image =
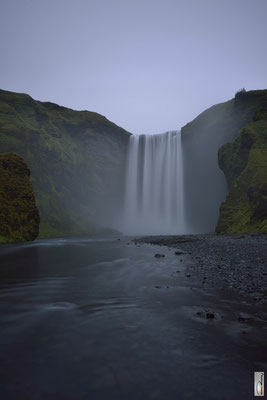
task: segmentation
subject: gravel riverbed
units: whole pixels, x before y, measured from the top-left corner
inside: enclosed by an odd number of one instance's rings
[[[203,288],[215,287],[221,290],[231,290],[245,296],[250,300],[257,303],[267,303],[267,235],[249,234],[250,235],[217,236],[214,234],[199,235],[169,236],[151,236],[134,239],[135,243],[148,243],[158,245],[166,246],[176,252],[181,262],[186,257],[186,270],[187,276],[198,277]]]

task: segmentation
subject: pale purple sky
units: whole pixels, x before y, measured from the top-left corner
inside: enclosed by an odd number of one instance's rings
[[[29,94],[35,99],[54,102],[78,110],[87,109],[104,115],[112,121],[133,133],[157,133],[180,128],[204,110],[212,105],[232,98],[237,90],[245,86],[246,90],[267,88],[267,0],[0,0],[0,88]]]

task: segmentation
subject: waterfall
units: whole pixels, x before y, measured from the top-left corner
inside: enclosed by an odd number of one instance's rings
[[[151,135],[132,135],[129,140],[126,171],[125,194],[123,214],[123,222],[122,231],[126,234],[132,235],[137,234],[179,234],[184,233],[184,201],[183,178],[183,166],[181,146],[181,136],[179,131],[170,131],[163,134]]]

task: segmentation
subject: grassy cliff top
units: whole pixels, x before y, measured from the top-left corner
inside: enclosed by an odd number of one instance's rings
[[[36,128],[37,132],[42,126],[46,127],[54,124],[60,128],[64,128],[64,124],[70,124],[71,122],[73,134],[75,134],[75,127],[80,129],[82,127],[96,129],[100,131],[112,131],[112,129],[116,129],[116,133],[127,136],[131,134],[110,121],[105,117],[97,113],[89,111],[77,111],[49,102],[42,102],[35,100],[27,94],[18,93],[2,90],[0,88],[0,111],[1,115],[0,124],[1,128],[5,122],[12,123],[9,117],[17,117],[18,119],[17,124],[14,120],[14,125],[18,125],[19,121],[31,124],[33,132]]]
[[[265,90],[261,90],[243,91],[237,92],[234,98],[228,101],[214,105],[203,112],[182,128],[182,134],[189,134],[195,132],[195,130],[201,131],[202,128],[209,129],[213,129],[216,125],[220,125],[220,129],[224,129],[228,127],[232,130],[233,123],[233,119],[238,119],[241,125],[245,125],[251,121],[256,110],[267,104],[267,89]],[[214,135],[216,135],[216,131],[214,131]]]

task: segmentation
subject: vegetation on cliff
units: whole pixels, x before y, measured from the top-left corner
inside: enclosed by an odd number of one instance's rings
[[[110,216],[116,214],[118,203],[117,198],[120,188],[127,143],[130,134],[97,113],[85,111],[76,111],[47,102],[36,101],[26,94],[19,94],[0,90],[0,152],[14,152],[22,156],[26,161],[31,171],[34,191],[41,218],[40,231],[40,236],[77,235],[95,233],[99,231],[99,225],[109,221]]]
[[[220,205],[224,201],[227,194],[227,185],[223,174],[218,165],[218,150],[226,143],[233,142],[237,137],[240,131],[249,126],[253,123],[253,129],[257,130],[256,136],[258,137],[258,130],[263,130],[264,121],[256,123],[255,118],[260,118],[261,113],[266,109],[267,95],[267,90],[248,91],[242,90],[236,94],[235,98],[223,103],[215,105],[205,111],[182,129],[183,157],[184,163],[185,203],[187,218],[191,230],[196,233],[214,231],[218,220]],[[242,150],[242,156],[236,157],[232,159],[231,170],[231,175],[239,174],[246,164],[247,151]],[[256,157],[263,157],[262,151]],[[229,149],[232,145],[228,145],[223,149]],[[245,139],[246,134],[242,140],[250,140],[250,138]],[[251,161],[250,168],[254,168]],[[254,157],[252,152],[249,157]]]
[[[35,201],[32,184],[30,180],[30,171],[22,157],[12,153],[7,153],[5,154],[0,154],[0,234],[0,243],[8,243],[34,240],[38,234],[40,219],[38,210]]]
[[[239,131],[238,137],[231,143],[224,144],[220,149],[218,155],[219,165],[226,177],[228,185],[228,194],[225,202],[221,203],[220,214],[216,229],[217,234],[234,234],[256,232],[267,233],[267,90],[263,91],[259,91],[243,92],[237,93],[235,100],[237,108],[241,103],[250,102],[251,98],[261,100],[251,122]]]

